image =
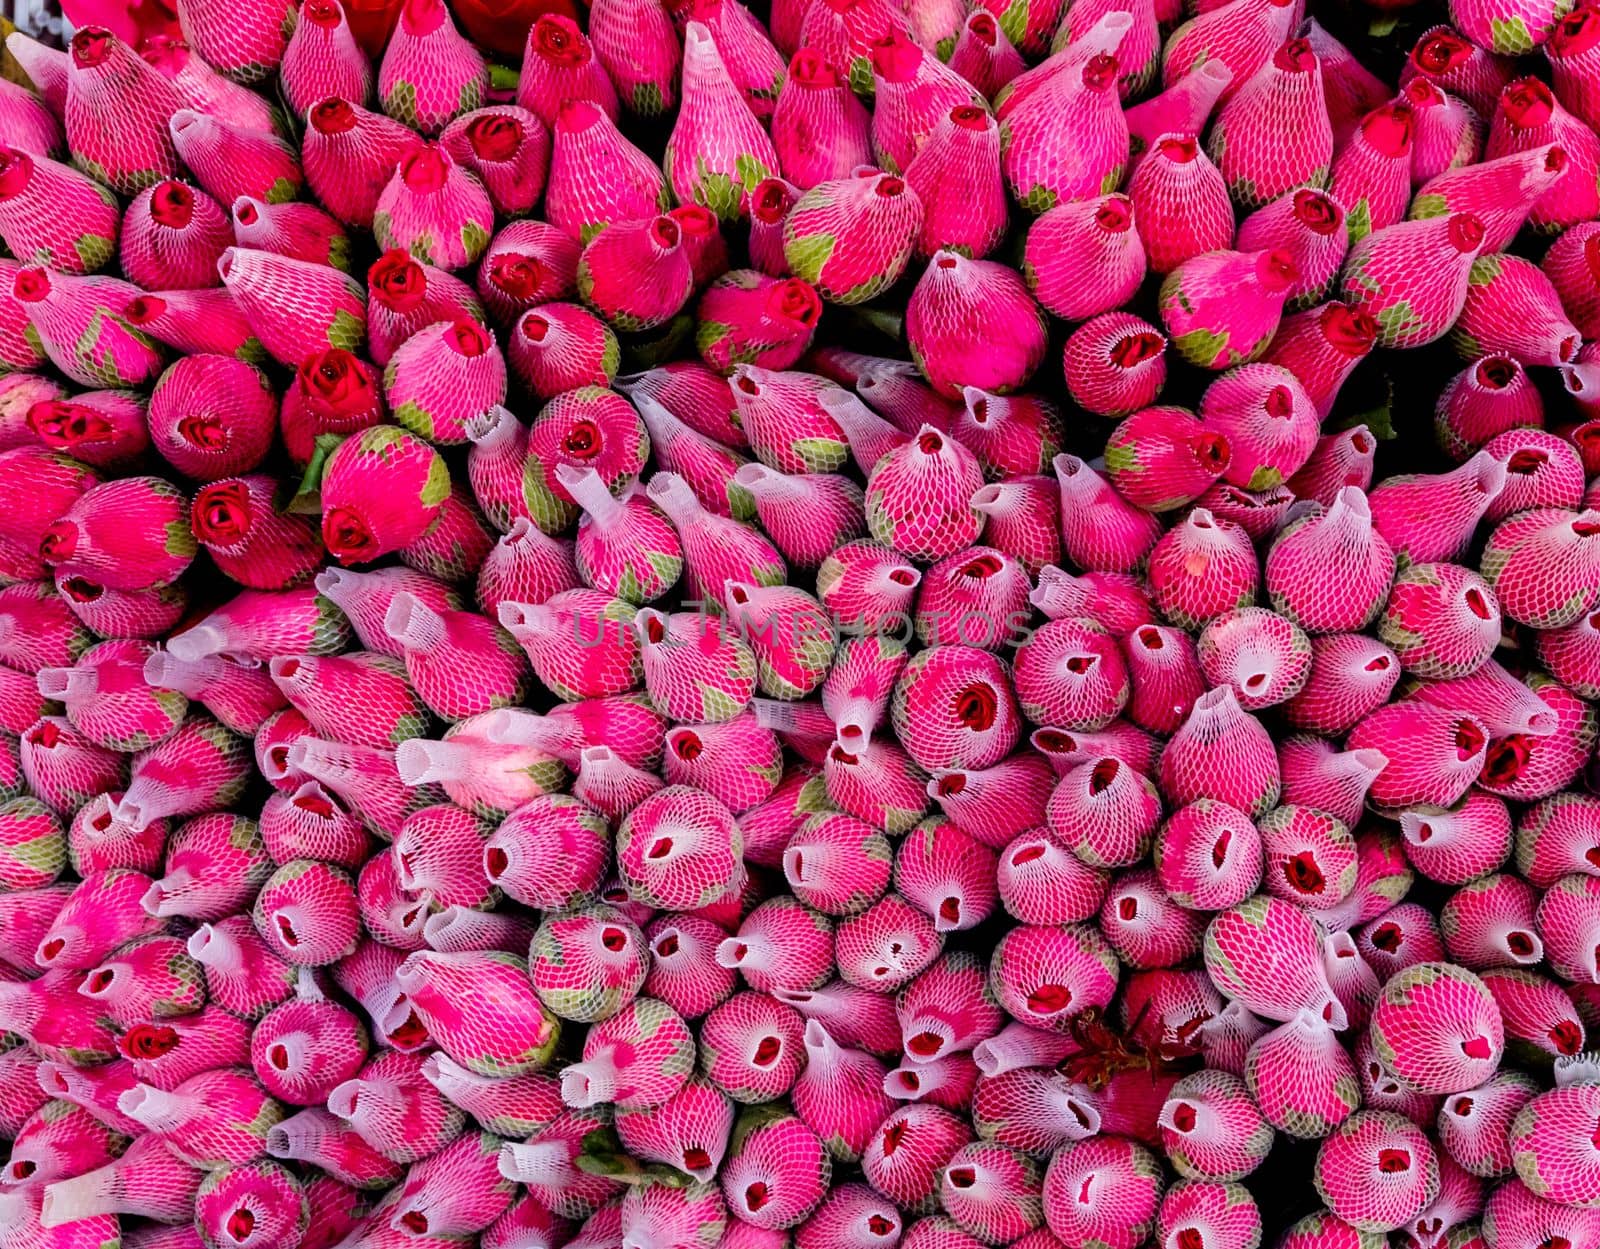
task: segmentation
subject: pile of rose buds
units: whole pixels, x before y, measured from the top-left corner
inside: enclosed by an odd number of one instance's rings
[[[777,0],[759,17],[737,0],[551,0],[530,27],[442,1],[177,0],[181,32],[80,27],[64,51],[13,33],[0,103],[0,633],[0,1249],[1383,1249],[1600,1249],[1600,135],[1600,0],[1454,0],[1388,82],[1288,0]],[[1355,396],[1381,370],[1435,406],[1396,405],[1400,475],[1374,479],[1383,428]]]

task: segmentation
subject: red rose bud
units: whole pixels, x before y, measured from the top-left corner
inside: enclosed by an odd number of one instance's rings
[[[788,213],[801,194],[801,189],[781,178],[769,178],[758,184],[751,196],[750,258],[752,266],[763,273],[781,277],[787,271],[787,264],[782,251],[783,225]]]
[[[1168,88],[1203,68],[1206,63],[1220,62],[1232,75],[1224,96],[1231,99],[1268,62],[1291,35],[1297,23],[1290,7],[1271,0],[1257,0],[1248,8],[1227,14],[1215,11],[1200,15],[1192,25],[1174,34],[1163,54],[1162,81]]]
[[[601,232],[585,248],[579,260],[577,277],[578,293],[590,307],[621,332],[637,332],[655,328],[670,320],[691,296],[694,286],[694,275],[678,223],[669,216],[659,216],[650,220],[620,224]]]
[[[1287,367],[1300,381],[1325,420],[1341,386],[1358,363],[1372,350],[1379,329],[1376,321],[1363,310],[1335,301],[1286,318],[1262,360]]]
[[[391,179],[397,162],[416,142],[416,134],[401,123],[338,96],[328,96],[309,107],[302,149],[306,182],[321,204],[344,224],[370,229],[380,195]]]
[[[224,252],[217,265],[224,283],[267,352],[283,364],[296,368],[305,358],[330,347],[352,350],[361,344],[366,330],[366,308],[359,284],[334,269],[252,249],[233,247]]]
[[[524,313],[508,337],[507,354],[512,371],[539,399],[549,399],[560,393],[586,385],[610,386],[618,367],[620,351],[615,334],[603,322],[575,304],[548,303]]]
[[[1330,169],[1329,192],[1350,217],[1352,241],[1361,236],[1363,226],[1370,231],[1401,221],[1411,200],[1413,142],[1416,126],[1415,113],[1405,101],[1381,106],[1365,116],[1338,156]]]
[[[576,277],[581,247],[567,232],[547,223],[529,220],[512,222],[498,232],[486,251],[477,278],[477,289],[497,322],[510,327],[527,308],[556,299],[569,298],[576,290]]]
[[[1514,66],[1508,59],[1496,56],[1450,27],[1441,25],[1431,28],[1418,39],[1401,71],[1400,83],[1403,88],[1420,78],[1463,100],[1483,118],[1492,114],[1496,100],[1501,90],[1514,75]]]
[[[672,203],[658,164],[627,140],[603,110],[588,100],[565,103],[552,126],[552,151],[545,210],[549,221],[583,243],[607,225],[654,215]]]
[[[1424,79],[1416,79],[1406,86],[1401,95],[1413,110],[1414,132],[1410,165],[1413,183],[1424,183],[1446,172],[1470,163],[1481,152],[1481,121],[1477,114],[1461,100],[1448,95],[1435,84]]]
[[[156,638],[163,636],[175,626],[188,609],[188,592],[180,585],[159,586],[143,591],[120,591],[83,577],[58,576],[55,581],[58,591],[76,616],[89,628],[102,636]]]
[[[1027,69],[1027,63],[1001,28],[993,13],[981,8],[967,14],[956,37],[949,61],[950,67],[970,82],[987,99],[994,99],[1011,82]]]
[[[202,187],[221,203],[230,204],[241,195],[250,195],[275,203],[294,199],[304,177],[295,151],[284,141],[271,134],[254,131],[218,117],[180,108],[169,123],[173,141],[184,164],[190,168]]]
[[[300,20],[287,41],[278,77],[287,102],[295,118],[303,118],[309,108],[330,95],[361,102],[370,98],[374,84],[372,68],[357,41],[340,0],[314,0],[309,6],[301,5]]]
[[[1183,261],[1202,252],[1223,249],[1231,244],[1232,210],[1223,176],[1199,149],[1193,137],[1165,135],[1158,139],[1130,183],[1129,192],[1152,271],[1166,274]]]
[[[329,552],[343,564],[364,563],[406,546],[422,536],[434,522],[449,490],[449,472],[438,453],[421,441],[394,427],[376,426],[353,434],[330,455],[321,484],[323,540]]]
[[[419,260],[446,269],[459,269],[478,259],[489,242],[494,226],[494,210],[487,193],[476,179],[461,171],[442,146],[419,144],[402,158],[394,175],[379,197],[373,224],[374,236],[381,247],[408,250]]]
[[[1600,230],[1593,222],[1568,228],[1552,245],[1540,266],[1554,287],[1564,310],[1581,332],[1592,332],[1600,326],[1600,270]]]
[[[1235,82],[1234,91],[1218,112],[1209,146],[1236,202],[1255,209],[1300,185],[1325,185],[1333,155],[1333,135],[1323,88],[1321,64],[1305,39],[1293,39],[1276,49],[1252,76]]]
[[[473,502],[471,492],[463,484],[453,484],[440,509],[437,521],[423,536],[404,547],[398,554],[408,566],[440,580],[455,583],[468,581],[481,566],[495,545],[495,532]]]
[[[875,89],[871,128],[873,146],[883,168],[893,173],[904,173],[942,118],[947,118],[952,109],[971,105],[982,106],[969,83],[937,57],[903,34],[894,33],[876,41],[871,50]]]
[[[440,142],[457,164],[473,172],[485,186],[498,215],[512,217],[529,214],[543,193],[550,160],[550,140],[548,128],[529,112],[508,104],[480,109],[456,119],[442,133]]]
[[[576,513],[576,504],[553,471],[560,463],[594,470],[613,493],[618,493],[642,471],[652,444],[636,408],[615,392],[594,385],[560,394],[543,407],[528,431],[528,462],[522,490],[531,518],[548,532],[559,532]]]
[[[895,282],[904,273],[922,226],[923,210],[920,200],[901,178],[867,169],[859,176],[849,176],[819,184],[801,196],[784,222],[784,252],[792,272],[815,285],[824,298],[836,303],[853,304],[868,300]]]
[[[999,131],[988,111],[977,104],[961,103],[936,119],[929,135],[906,170],[907,185],[923,203],[924,217],[917,244],[918,256],[929,256],[944,247],[980,258],[991,252],[1002,238],[1007,221],[1005,189],[1000,166]]]
[[[167,180],[140,193],[130,205],[124,220],[120,255],[125,275],[148,290],[207,287],[217,285],[216,261],[233,240],[226,211],[209,195],[181,181]]]
[[[853,168],[872,163],[868,110],[852,93],[841,68],[833,65],[816,49],[805,46],[793,54],[786,79],[780,89],[772,119],[773,142],[784,177],[805,191],[822,182],[849,176]]]
[[[43,264],[63,272],[79,274],[92,272],[105,266],[115,250],[118,233],[118,213],[104,189],[75,170],[49,159],[46,155],[0,145],[0,234],[11,254],[27,263]]]
[[[677,101],[677,83],[681,52],[678,36],[664,5],[640,0],[602,0],[590,6],[588,26],[589,43],[621,98],[622,105],[636,115],[648,117],[661,115],[675,108]]]
[[[210,481],[256,468],[271,447],[277,420],[275,396],[264,375],[254,366],[228,356],[204,355],[181,358],[162,375],[152,393],[149,418],[151,438],[156,450],[184,476]]]
[[[734,270],[713,282],[702,297],[697,310],[696,346],[707,365],[724,374],[741,362],[774,369],[787,368],[798,362],[810,345],[824,308],[815,286],[799,277],[775,278],[750,270]]]
[[[489,87],[489,68],[481,53],[457,31],[450,12],[440,0],[403,0],[399,23],[394,27],[380,65],[377,88],[385,112],[426,135],[437,135],[451,120],[482,105]]]
[[[1004,394],[1023,386],[1042,362],[1047,343],[1043,314],[1015,271],[994,261],[969,260],[952,251],[936,253],[912,294],[906,314],[906,335],[914,359],[935,390],[954,399],[967,385]],[[975,333],[999,332],[1000,338],[985,351],[973,351]]]
[[[64,115],[67,142],[77,161],[90,164],[114,191],[131,196],[166,177],[176,177],[182,170],[167,121],[185,105],[175,87],[141,59],[135,51],[103,26],[85,26],[74,33],[67,63],[67,87]]]
[[[1340,296],[1372,316],[1379,323],[1378,343],[1391,347],[1417,346],[1441,337],[1459,315],[1466,298],[1473,262],[1483,249],[1483,223],[1471,213],[1455,213],[1449,216],[1402,223],[1367,236],[1354,245],[1342,273]]]
[[[384,252],[368,270],[368,338],[373,361],[385,365],[399,345],[419,330],[440,321],[467,317],[483,321],[483,307],[470,286],[455,276],[414,259],[401,248]]]
[[[1098,414],[1117,418],[1156,401],[1166,380],[1166,339],[1152,326],[1129,313],[1110,312],[1087,321],[1069,336],[1063,355],[1063,368],[1069,393],[1078,405]]]
[[[540,16],[529,29],[516,101],[519,107],[537,116],[547,126],[553,125],[564,103],[574,100],[592,101],[615,122],[620,114],[617,94],[603,64],[596,58],[589,40],[572,18],[552,13]]]
[[[384,371],[384,398],[397,423],[431,442],[442,444],[466,443],[468,422],[504,402],[506,395],[506,364],[492,334],[475,320],[462,319],[451,322],[440,322],[419,331],[400,345]]]
[[[1135,223],[1133,205],[1125,195],[1111,195],[1098,200],[1081,200],[1062,204],[1041,215],[1029,228],[1026,239],[1022,272],[1030,290],[1045,308],[1066,320],[1081,320],[1108,311],[1126,302],[1144,279],[1147,265],[1143,241]]]
[[[674,193],[681,202],[703,204],[725,220],[737,220],[747,215],[748,197],[760,181],[779,172],[779,159],[772,141],[733,80],[708,27],[693,20],[686,27],[683,73],[683,96],[664,162]]]
[[[1018,78],[1008,87],[999,104],[1004,172],[1013,196],[1033,213],[1043,212],[1061,202],[1105,193],[1120,183],[1130,143],[1117,89],[1119,67],[1116,51],[1133,22],[1132,14],[1106,13],[1045,76]]]
[[[316,570],[323,555],[322,543],[310,518],[282,513],[274,507],[275,482],[265,474],[254,474],[215,482],[198,491],[190,508],[191,525],[196,537],[227,577],[253,589],[281,589],[305,579]]]
[[[1450,337],[1459,352],[1468,357],[1486,353],[1505,353],[1528,365],[1558,366],[1573,363],[1582,344],[1580,332],[1567,318],[1558,293],[1549,278],[1533,261],[1497,254],[1481,257],[1472,265],[1465,302]]]
[[[100,391],[81,393],[71,400],[49,399],[32,404],[27,410],[27,426],[44,446],[61,451],[84,463],[100,468],[127,468],[137,461],[149,443],[144,404],[126,391]]]
[[[87,491],[44,532],[40,542],[40,555],[60,575],[85,577],[114,589],[142,590],[173,581],[185,570],[197,551],[184,519],[186,500],[175,487],[156,477],[132,477],[106,483]]]
[[[746,9],[716,0],[701,0],[686,7],[684,16],[705,24],[729,73],[751,111],[760,121],[769,122],[773,114],[774,104],[785,79],[784,58],[772,41],[764,25],[750,19]]]
[[[1539,429],[1543,423],[1543,402],[1524,368],[1510,356],[1488,356],[1480,359],[1447,382],[1435,405],[1435,434],[1441,448],[1456,462],[1465,461],[1480,448],[1508,430]]]
[[[372,365],[339,348],[330,348],[304,359],[283,398],[280,418],[285,446],[295,463],[308,464],[314,452],[316,438],[323,434],[349,434],[379,423],[384,415],[380,375]]]
[[[1176,268],[1162,284],[1159,303],[1164,326],[1174,348],[1192,363],[1204,368],[1221,369],[1258,358],[1273,340],[1289,290],[1300,274],[1289,252],[1279,249],[1247,253],[1226,250],[1195,257]]]
[[[123,316],[130,325],[182,354],[221,354],[258,364],[266,359],[265,351],[230,293],[220,286],[206,289],[174,289],[138,294],[125,305]]]
[[[1485,154],[1490,159],[1558,144],[1567,161],[1555,180],[1533,206],[1528,219],[1535,228],[1553,231],[1592,218],[1600,208],[1600,192],[1592,181],[1600,172],[1600,140],[1589,127],[1566,110],[1542,81],[1524,77],[1506,85],[1493,112]]]
[[[1247,251],[1281,249],[1290,253],[1300,274],[1291,285],[1287,308],[1300,309],[1313,305],[1327,293],[1343,262],[1350,239],[1345,212],[1334,198],[1321,191],[1302,188],[1271,202],[1247,217],[1238,230],[1238,249]]]
[[[341,225],[327,213],[309,204],[295,203],[272,204],[247,196],[234,201],[232,212],[234,234],[238,244],[348,271],[349,265],[349,242]]]
[[[24,371],[42,367],[47,359],[40,344],[32,333],[26,306],[7,292],[14,288],[16,274],[21,267],[15,261],[0,261],[0,366],[30,379],[22,382],[12,382],[10,387],[57,386],[52,382],[33,377]],[[6,432],[0,432],[0,442],[7,446],[16,445],[17,405],[22,404],[22,395],[13,389],[7,389],[0,421]],[[33,441],[24,437],[21,441]]]
[[[147,384],[161,368],[162,355],[155,343],[121,314],[139,293],[137,288],[118,279],[101,276],[76,277],[39,268],[21,268],[14,274],[12,294],[24,307],[33,330],[47,357],[71,379],[86,387],[132,388]]]
[[[285,0],[251,0],[243,5],[233,6],[212,0],[197,0],[191,5],[187,5],[183,21],[183,33],[204,60],[238,82],[256,82],[270,75],[283,58],[289,31],[293,29],[292,11]]]

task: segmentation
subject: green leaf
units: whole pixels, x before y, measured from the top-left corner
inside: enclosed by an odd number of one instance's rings
[[[753,192],[757,185],[773,174],[761,161],[746,153],[741,153],[735,157],[734,165],[736,176],[746,192]]]
[[[166,532],[164,543],[164,549],[167,554],[176,558],[191,558],[198,553],[198,543],[186,516],[184,519],[171,521],[165,526]]]
[[[743,198],[743,193],[738,184],[728,174],[711,171],[698,180],[694,195],[696,201],[717,214],[720,219],[731,220],[737,217]]]
[[[49,875],[60,871],[66,862],[66,843],[64,835],[58,831],[51,831],[27,841],[13,844],[8,847],[9,854],[18,861],[41,874]]]
[[[450,493],[451,480],[448,466],[442,457],[435,454],[432,460],[427,478],[420,494],[420,501],[429,508],[441,506]]]
[[[432,439],[434,432],[434,421],[430,414],[415,401],[408,399],[395,408],[393,414],[395,421],[402,427],[427,439]]]
[[[396,82],[383,101],[383,108],[388,115],[413,127],[417,128],[416,87],[409,82],[403,80]]]
[[[849,72],[849,85],[857,95],[871,97],[876,89],[870,58],[859,56],[852,59]]]
[[[698,323],[695,335],[696,349],[704,355],[719,344],[732,333],[732,326],[726,323],[712,320],[703,320]]]
[[[1350,242],[1354,244],[1371,233],[1371,213],[1369,201],[1363,196],[1347,215],[1347,226]]]
[[[702,685],[701,690],[702,713],[708,722],[719,722],[734,719],[743,709],[744,703],[731,697],[724,691],[714,687]]]
[[[1449,210],[1449,203],[1445,197],[1439,194],[1425,193],[1414,197],[1408,216],[1414,220],[1425,219],[1445,215]]]
[[[1193,330],[1173,338],[1172,343],[1184,359],[1201,367],[1211,367],[1217,360],[1226,358],[1229,340],[1227,333],[1217,333],[1203,328]]]
[[[1041,185],[1036,185],[1019,198],[1023,208],[1036,215],[1041,215],[1054,207],[1058,201],[1058,195],[1056,191]]]
[[[1104,458],[1107,471],[1113,473],[1129,473],[1135,471],[1139,466],[1137,451],[1134,446],[1122,443],[1109,443],[1105,449]]]
[[[754,496],[748,489],[731,481],[727,483],[726,492],[732,518],[741,521],[753,521],[757,514]]]
[[[1014,0],[999,17],[998,24],[1013,45],[1019,44],[1025,37],[1030,5],[1024,0]]]
[[[74,250],[86,273],[92,273],[103,267],[115,251],[114,241],[99,235],[85,234],[78,237],[74,244]]]
[[[408,250],[412,257],[425,264],[435,264],[434,256],[435,251],[431,232],[423,231],[414,236],[410,242]]]
[[[659,87],[654,83],[642,83],[634,88],[630,101],[631,110],[641,116],[649,117],[658,116],[666,111],[666,105]]]
[[[681,557],[666,552],[648,551],[645,558],[657,576],[660,585],[664,588],[672,586],[681,576],[683,562]]]
[[[462,242],[468,256],[469,261],[477,259],[487,247],[490,236],[477,222],[469,221],[463,224],[460,234]]]
[[[785,244],[785,258],[794,274],[816,284],[822,269],[829,260],[836,245],[836,239],[830,234],[819,233],[787,240]]]
[[[1403,300],[1384,308],[1373,315],[1380,327],[1380,341],[1386,346],[1397,346],[1401,338],[1423,323],[1422,320],[1413,310],[1408,302]]]
[[[298,185],[288,177],[280,177],[273,182],[266,192],[264,198],[268,204],[277,204],[292,201],[298,192]]]
[[[327,332],[327,339],[330,346],[354,352],[358,350],[365,336],[365,324],[348,310],[342,308],[337,310]]]
[[[1486,286],[1492,284],[1499,276],[1501,269],[1501,257],[1498,253],[1483,256],[1474,261],[1469,270],[1469,286]]]
[[[345,434],[325,433],[316,437],[312,453],[297,490],[284,509],[287,513],[303,515],[314,515],[321,513],[320,486],[328,458],[345,439]]]
[[[847,444],[825,437],[797,439],[790,448],[801,460],[807,473],[831,473],[842,465],[848,457]]]
[[[1532,52],[1536,45],[1520,15],[1507,18],[1490,18],[1491,50],[1499,54],[1514,56]]]

